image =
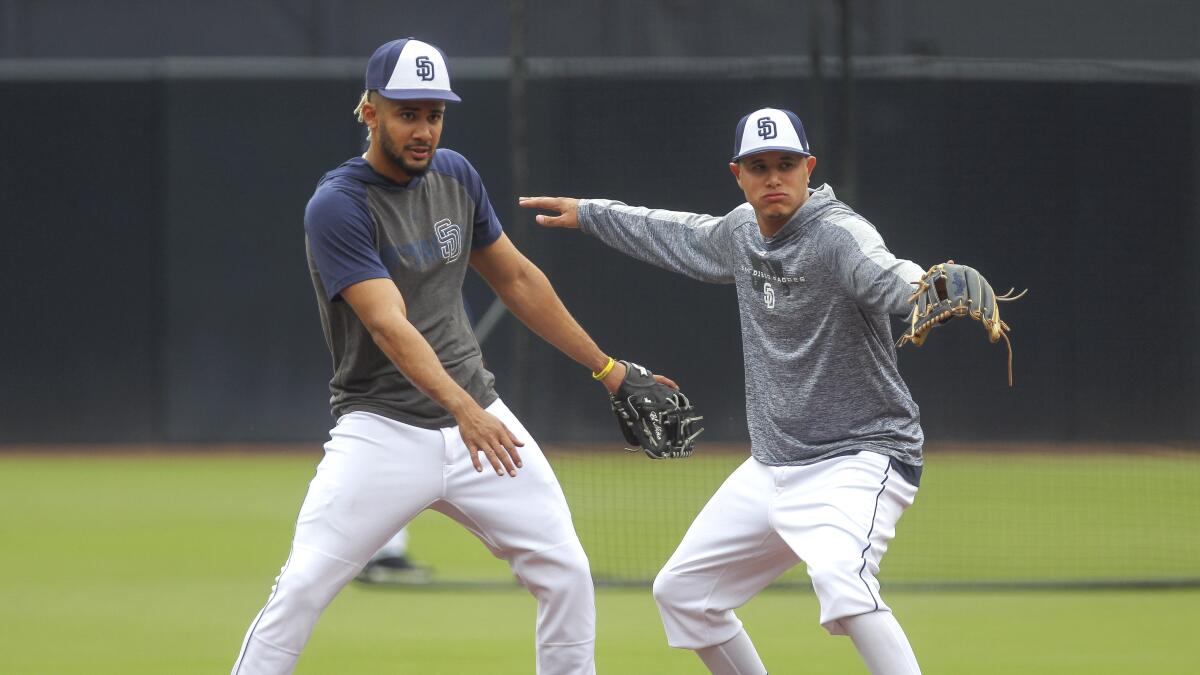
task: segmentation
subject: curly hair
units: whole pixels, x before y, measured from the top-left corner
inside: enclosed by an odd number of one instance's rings
[[[354,114],[358,122],[365,123],[363,112],[364,106],[369,103],[373,104],[374,90],[364,90],[360,98],[358,103],[354,109]],[[371,132],[369,128],[368,131],[367,138],[371,139]]]

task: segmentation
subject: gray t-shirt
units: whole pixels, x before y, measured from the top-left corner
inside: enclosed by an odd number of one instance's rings
[[[464,308],[461,293],[470,251],[494,243],[503,233],[478,174],[462,155],[445,148],[437,150],[428,172],[403,186],[374,171],[363,158],[354,158],[322,177],[306,209],[304,222],[309,265],[325,337],[333,359],[334,374],[330,382],[332,415],[336,418],[353,411],[366,411],[430,430],[456,424],[449,412],[414,386],[385,355],[340,293],[355,283],[376,278],[391,278],[404,298],[408,319],[432,347],[447,373],[484,408],[496,400],[493,375],[483,367],[481,353]]]
[[[863,450],[881,453],[911,466],[921,466],[923,437],[918,409],[898,371],[889,315],[909,313],[907,299],[924,271],[914,263],[892,256],[874,226],[836,199],[829,185],[811,191],[808,200],[774,237],[765,238],[759,230],[751,205],[743,204],[723,217],[632,207],[611,200],[582,200],[578,212],[581,229],[624,253],[656,265],[706,282],[736,285],[741,320],[747,397],[746,402],[752,456],[767,465],[804,465],[843,453]]]

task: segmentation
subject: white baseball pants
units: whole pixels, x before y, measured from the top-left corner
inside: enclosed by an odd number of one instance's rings
[[[865,451],[804,466],[768,466],[750,458],[730,475],[694,520],[674,554],[655,579],[653,591],[671,647],[698,649],[727,643],[743,629],[734,611],[799,561],[805,562],[820,604],[820,622],[831,634],[846,634],[839,619],[875,611],[890,611],[880,596],[876,573],[901,514],[913,502],[917,489],[892,470],[887,456]]]
[[[501,420],[525,445],[518,450],[523,464],[516,477],[497,476],[484,458],[484,472],[475,471],[457,427],[431,431],[360,411],[339,418],[301,508],[290,554],[263,609],[252,622],[232,671],[233,675],[291,674],[320,614],[345,584],[355,577],[375,551],[422,510],[433,509],[450,516],[480,538],[493,554],[508,562],[519,581],[537,598],[536,667],[540,675],[594,675],[595,607],[589,564],[574,530],[567,503],[550,465],[527,431],[499,399],[486,409]]]

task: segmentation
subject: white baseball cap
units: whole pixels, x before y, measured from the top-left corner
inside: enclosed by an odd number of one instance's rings
[[[449,72],[443,51],[432,45],[410,37],[385,43],[376,50],[368,62],[365,79],[365,89],[377,90],[383,97],[394,100],[442,100],[456,102],[462,101],[450,88]]]
[[[807,156],[812,155],[803,125],[795,113],[788,110],[769,108],[763,108],[742,117],[736,128],[735,134],[734,155],[731,161],[735,162],[749,155],[769,151],[788,151]]]

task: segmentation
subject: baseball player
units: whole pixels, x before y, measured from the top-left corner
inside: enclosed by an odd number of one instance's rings
[[[428,583],[431,578],[431,571],[429,567],[415,563],[411,560],[408,552],[409,546],[409,534],[406,527],[401,529],[377,551],[369,559],[354,580],[367,584],[378,584],[391,585]]]
[[[732,473],[698,515],[652,588],[672,647],[694,649],[711,672],[721,675],[762,675],[767,671],[734,611],[789,568],[804,560],[820,604],[820,623],[833,635],[849,635],[871,673],[894,675],[920,672],[908,639],[881,596],[876,574],[901,513],[913,502],[921,477],[923,436],[917,407],[898,371],[888,315],[910,313],[909,301],[923,268],[891,255],[875,227],[838,200],[829,186],[807,187],[816,163],[800,120],[791,111],[767,108],[750,113],[738,122],[730,170],[748,200],[722,217],[634,207],[606,199],[524,198],[520,205],[557,212],[535,217],[544,226],[578,228],[624,253],[702,281],[735,285],[741,314],[751,457]]]
[[[429,44],[409,37],[381,45],[367,63],[365,90],[356,112],[371,134],[367,151],[324,175],[307,206],[304,219],[309,267],[333,367],[331,406],[336,423],[299,513],[291,550],[263,609],[252,621],[232,671],[235,675],[290,674],[321,612],[387,540],[424,509],[435,509],[458,521],[511,566],[515,576],[537,599],[536,670],[545,675],[594,674],[594,597],[588,562],[576,534],[561,487],[536,442],[497,395],[459,298],[468,263],[486,280],[516,317],[568,356],[589,368],[611,393],[616,390],[627,369],[600,350],[567,311],[543,273],[518,252],[502,230],[478,173],[462,155],[439,146],[447,100],[455,101],[443,52]]]

